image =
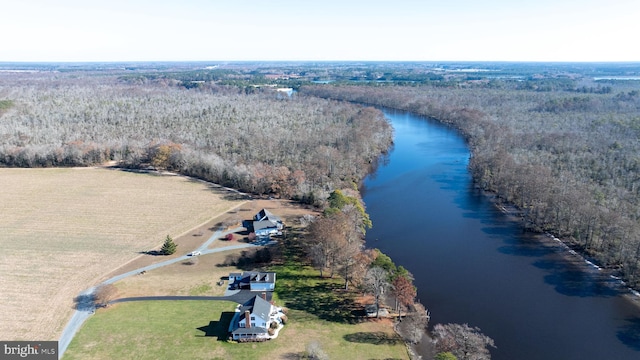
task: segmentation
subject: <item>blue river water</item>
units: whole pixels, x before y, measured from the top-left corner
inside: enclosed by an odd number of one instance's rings
[[[430,328],[437,323],[464,323],[481,328],[482,332],[494,339],[497,348],[491,349],[492,359],[502,360],[555,359],[640,359],[640,309],[633,299],[621,295],[628,292],[603,272],[590,266],[553,240],[544,240],[544,235],[523,232],[519,224],[493,204],[488,197],[474,188],[467,166],[470,154],[463,138],[455,131],[434,121],[404,112],[384,110],[395,130],[395,145],[389,155],[363,183],[363,197],[374,226],[367,234],[367,246],[378,248],[414,275],[419,299],[431,313]]]

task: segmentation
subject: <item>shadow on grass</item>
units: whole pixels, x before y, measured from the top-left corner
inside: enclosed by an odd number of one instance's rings
[[[165,255],[162,251],[158,250],[151,250],[147,251],[140,251],[139,254],[155,256],[165,256]]]
[[[305,254],[303,232],[296,228],[287,228],[286,236],[281,241],[281,253],[277,256],[279,264],[269,269],[276,272],[278,281],[276,288],[278,297],[285,307],[295,310],[299,310],[325,320],[340,323],[358,323],[362,318],[362,309],[355,302],[355,293],[342,291],[344,286],[339,278],[332,279],[320,277],[318,272],[310,270],[308,266],[309,262]]]
[[[196,328],[204,333],[203,335],[196,335],[202,337],[216,337],[218,341],[226,341],[229,335],[228,331],[230,323],[235,313],[233,312],[221,312],[220,320],[216,321],[210,321],[208,325],[202,327]]]
[[[393,335],[382,332],[358,332],[356,333],[348,334],[344,335],[344,339],[349,342],[370,344],[377,345],[393,345],[398,344],[402,342],[399,338]]]
[[[283,251],[283,255],[288,261],[300,264],[304,264],[308,263],[308,261],[304,245],[304,233],[301,229],[297,228],[292,228],[286,227],[286,236],[281,240]]]
[[[84,295],[79,295],[73,299],[74,303],[74,304],[73,308],[80,311],[89,311],[95,309],[95,298],[94,294],[82,294]]]
[[[291,352],[289,353],[288,353],[281,355],[280,359],[287,360],[296,360],[305,359],[309,358],[306,352],[302,352],[298,353]]]
[[[285,304],[285,306],[291,309],[300,310],[316,316],[321,319],[334,322],[343,323],[355,323],[359,322],[359,310],[354,301],[354,294],[340,291],[341,285],[328,279],[323,279],[306,275],[299,276],[295,274],[288,273],[278,274],[279,283],[277,291],[279,297]]]
[[[270,245],[269,246],[257,247],[243,250],[239,253],[233,253],[226,255],[224,261],[223,261],[215,265],[218,267],[224,267],[233,266],[243,271],[254,271],[272,263],[275,254],[277,254],[277,250],[276,246]]]

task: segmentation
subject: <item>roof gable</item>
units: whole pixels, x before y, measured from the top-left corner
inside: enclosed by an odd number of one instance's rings
[[[265,321],[269,319],[269,315],[271,312],[271,304],[259,296],[257,294],[254,298],[254,304],[252,314],[261,318],[265,320]]]
[[[277,224],[273,221],[269,220],[263,220],[259,221],[254,221],[253,224],[254,231],[262,229],[275,228],[277,228]]]
[[[269,318],[271,311],[272,305],[268,302],[258,295],[256,295],[243,305],[240,310],[242,314],[240,317],[240,321],[242,322],[244,318],[244,312],[249,311],[253,315],[260,318],[266,322]]]
[[[274,222],[282,222],[282,219],[269,211],[269,210],[265,209],[261,209],[254,217],[254,220],[258,221],[269,220],[273,221]]]

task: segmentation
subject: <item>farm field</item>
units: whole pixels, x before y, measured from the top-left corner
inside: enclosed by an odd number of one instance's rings
[[[203,182],[195,181],[179,176],[165,176],[135,173],[102,168],[50,168],[46,169],[0,169],[0,210],[2,214],[0,220],[0,285],[3,290],[0,294],[0,338],[8,340],[57,340],[73,310],[73,298],[81,291],[93,285],[117,268],[139,257],[142,252],[159,247],[168,233],[174,238],[217,217],[244,202],[237,195]],[[179,255],[189,251],[176,238]]]

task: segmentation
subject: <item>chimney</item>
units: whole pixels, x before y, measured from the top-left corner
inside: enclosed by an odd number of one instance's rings
[[[267,294],[266,292],[262,292],[262,296],[263,300],[267,301]]]
[[[245,327],[247,328],[251,328],[250,311],[246,310],[245,313],[245,323],[246,323]]]

